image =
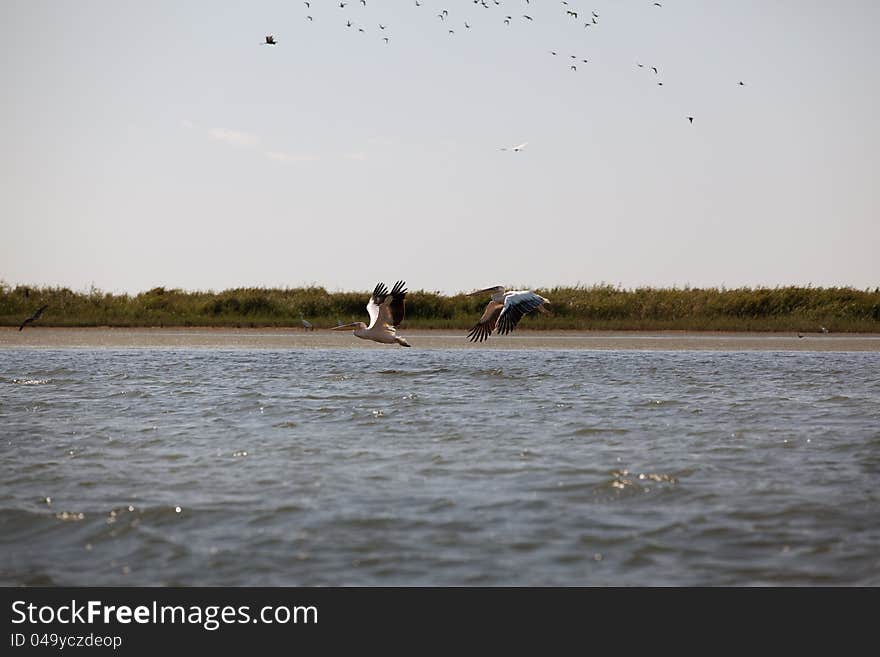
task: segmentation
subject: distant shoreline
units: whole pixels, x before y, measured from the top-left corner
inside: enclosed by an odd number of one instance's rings
[[[880,333],[880,289],[788,287],[750,289],[644,288],[628,290],[605,284],[588,287],[559,287],[535,290],[550,300],[550,315],[531,313],[522,319],[519,329],[581,331],[708,331],[818,333],[825,328],[834,333]],[[220,327],[231,329],[270,327],[274,330],[300,329],[307,324],[323,330],[344,323],[369,320],[366,308],[370,292],[330,292],[321,287],[283,289],[243,288],[212,292],[196,292],[158,287],[133,296],[104,293],[97,289],[79,293],[66,288],[10,286],[0,281],[0,326],[17,327],[44,306],[45,310],[31,326],[54,327]],[[462,293],[450,296],[412,288],[407,294],[405,329],[468,331],[484,312],[489,295],[470,296]]]
[[[857,351],[880,352],[880,333],[810,333],[801,338],[795,333],[773,332],[686,331],[612,331],[520,330],[508,336],[492,336],[483,343],[470,343],[465,336],[466,332],[444,329],[414,329],[399,331],[418,349],[451,349],[626,350],[681,351]],[[216,328],[212,327],[138,328],[77,327],[66,328],[30,326],[23,331],[10,327],[0,327],[0,350],[21,348],[34,349],[102,348],[297,349],[390,349],[397,348],[358,339],[349,333],[320,329],[312,331],[290,328]]]

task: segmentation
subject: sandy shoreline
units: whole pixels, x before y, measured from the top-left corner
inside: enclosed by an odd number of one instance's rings
[[[466,341],[465,333],[448,330],[408,330],[401,332],[415,348],[430,349],[573,349],[596,350],[676,350],[743,351],[880,351],[880,334],[806,334],[802,339],[793,333],[697,332],[661,331],[520,331],[510,336],[494,336],[480,345]],[[293,349],[398,348],[360,340],[350,334],[325,330],[305,331],[301,329],[159,328],[73,328],[27,327],[24,331],[0,327],[0,350],[13,348],[201,348],[242,349]]]

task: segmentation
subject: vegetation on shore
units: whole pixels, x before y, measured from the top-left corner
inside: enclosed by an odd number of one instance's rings
[[[816,332],[823,326],[834,332],[880,332],[880,289],[789,287],[763,288],[649,288],[625,289],[607,284],[588,287],[561,287],[536,291],[551,300],[552,316],[529,315],[520,323],[522,328],[541,329],[789,331]],[[329,292],[320,287],[283,289],[243,288],[212,292],[157,288],[135,295],[105,293],[94,288],[86,292],[75,292],[67,288],[10,286],[0,282],[0,326],[16,326],[43,304],[49,307],[35,326],[127,326],[302,327],[302,317],[318,328],[367,319],[365,305],[370,292]],[[489,297],[447,296],[435,292],[411,291],[407,297],[406,328],[470,329],[480,316]]]

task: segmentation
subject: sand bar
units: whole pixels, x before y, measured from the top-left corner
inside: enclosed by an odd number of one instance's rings
[[[528,349],[629,350],[784,351],[865,351],[880,352],[880,334],[805,334],[801,339],[794,333],[642,331],[519,331],[509,336],[493,336],[480,345],[466,341],[464,330],[414,330],[400,331],[416,349]],[[87,349],[116,348],[294,349],[399,348],[360,340],[349,333],[324,330],[307,331],[297,328],[237,329],[233,328],[61,328],[33,326],[19,332],[16,328],[0,328],[0,350],[12,348]]]

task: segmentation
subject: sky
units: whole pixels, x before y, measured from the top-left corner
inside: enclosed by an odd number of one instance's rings
[[[452,293],[497,285],[546,288],[563,285],[735,287],[793,285],[874,287],[880,284],[880,51],[875,45],[880,6],[877,1],[733,0],[586,0],[487,0],[488,7],[466,0],[359,0],[263,1],[0,0],[0,282],[134,293],[160,286],[190,290],[318,285],[335,290],[370,290],[377,281],[406,280],[410,289]],[[520,152],[500,149],[525,143]]]

